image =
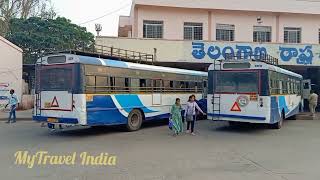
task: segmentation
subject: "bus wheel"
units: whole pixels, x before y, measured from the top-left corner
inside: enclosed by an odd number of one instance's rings
[[[143,116],[140,110],[135,109],[131,111],[128,117],[127,130],[130,131],[135,131],[139,130],[142,124]]]

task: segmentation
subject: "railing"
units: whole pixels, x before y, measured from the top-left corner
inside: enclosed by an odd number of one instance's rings
[[[120,59],[131,60],[139,62],[139,63],[144,62],[153,62],[154,60],[154,55],[135,51],[118,48],[111,47],[100,45],[95,45],[95,52],[101,54],[110,56],[115,57]]]
[[[156,59],[155,60],[156,54],[156,49],[154,49],[154,54],[150,54],[136,51],[118,48],[94,44],[96,45],[94,45],[90,47],[74,47],[73,49],[55,50],[56,51],[43,50],[43,54],[39,57],[43,57],[50,54],[55,54],[63,52],[75,54],[87,55],[91,56],[100,57],[105,57],[110,58],[121,61],[126,61],[138,63],[142,63],[153,64]]]
[[[251,52],[245,53],[247,52],[243,52],[241,53],[234,54],[232,53],[226,54],[225,60],[251,60],[264,62],[268,64],[277,65],[279,64],[279,60],[276,58],[268,54],[260,53],[262,54],[254,54]]]
[[[96,44],[93,47],[89,48],[83,48],[80,52],[88,53],[103,57],[104,56],[110,57],[117,60],[122,61],[129,61],[137,63],[146,63],[153,64],[155,60],[155,55],[141,52],[124,49],[106,46]],[[79,53],[79,50],[75,50],[78,51]]]

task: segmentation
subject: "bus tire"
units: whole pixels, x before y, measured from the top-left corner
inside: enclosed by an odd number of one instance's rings
[[[128,121],[126,127],[128,131],[136,131],[140,129],[142,124],[143,118],[142,112],[141,111],[137,109],[134,109],[129,113],[128,117]]]
[[[282,128],[284,119],[285,119],[285,114],[283,110],[282,113],[282,114],[279,122],[276,123],[271,125],[272,129],[281,129]]]

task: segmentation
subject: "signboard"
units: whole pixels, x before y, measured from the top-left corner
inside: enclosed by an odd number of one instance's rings
[[[191,42],[187,42],[189,47],[185,47],[189,56],[187,59],[192,59],[196,60],[200,62],[203,61],[208,62],[227,58],[231,56],[236,56],[240,54],[246,59],[250,59],[249,55],[260,57],[260,55],[267,54],[279,59],[279,65],[292,65],[315,66],[320,66],[320,45],[293,44],[274,44],[246,43],[224,42],[210,42],[195,41]]]
[[[10,87],[9,89],[10,84],[8,83],[1,83],[0,81],[0,110],[5,108],[5,106],[8,102],[8,98],[10,94]]]

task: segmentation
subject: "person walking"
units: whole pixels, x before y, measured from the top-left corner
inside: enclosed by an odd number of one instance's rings
[[[195,135],[194,130],[195,123],[196,119],[196,109],[204,115],[206,115],[206,113],[204,113],[195,101],[195,95],[191,95],[189,98],[188,102],[187,102],[184,116],[187,122],[187,133],[192,133],[190,134]],[[191,129],[190,131],[190,127],[191,125]]]
[[[311,90],[309,98],[309,106],[310,112],[311,112],[313,117],[315,117],[316,109],[318,102],[318,95],[312,90]]]
[[[10,94],[9,98],[8,103],[5,107],[6,109],[9,105],[10,107],[9,118],[7,122],[5,123],[15,123],[16,121],[16,110],[18,106],[19,102],[19,101],[16,95],[14,90],[12,89],[10,90]]]
[[[174,131],[174,135],[178,135],[179,133],[183,132],[183,125],[182,118],[181,114],[182,108],[180,101],[179,97],[178,99],[177,97],[174,105],[172,105],[171,110],[171,115],[170,115],[172,122],[172,130]]]

